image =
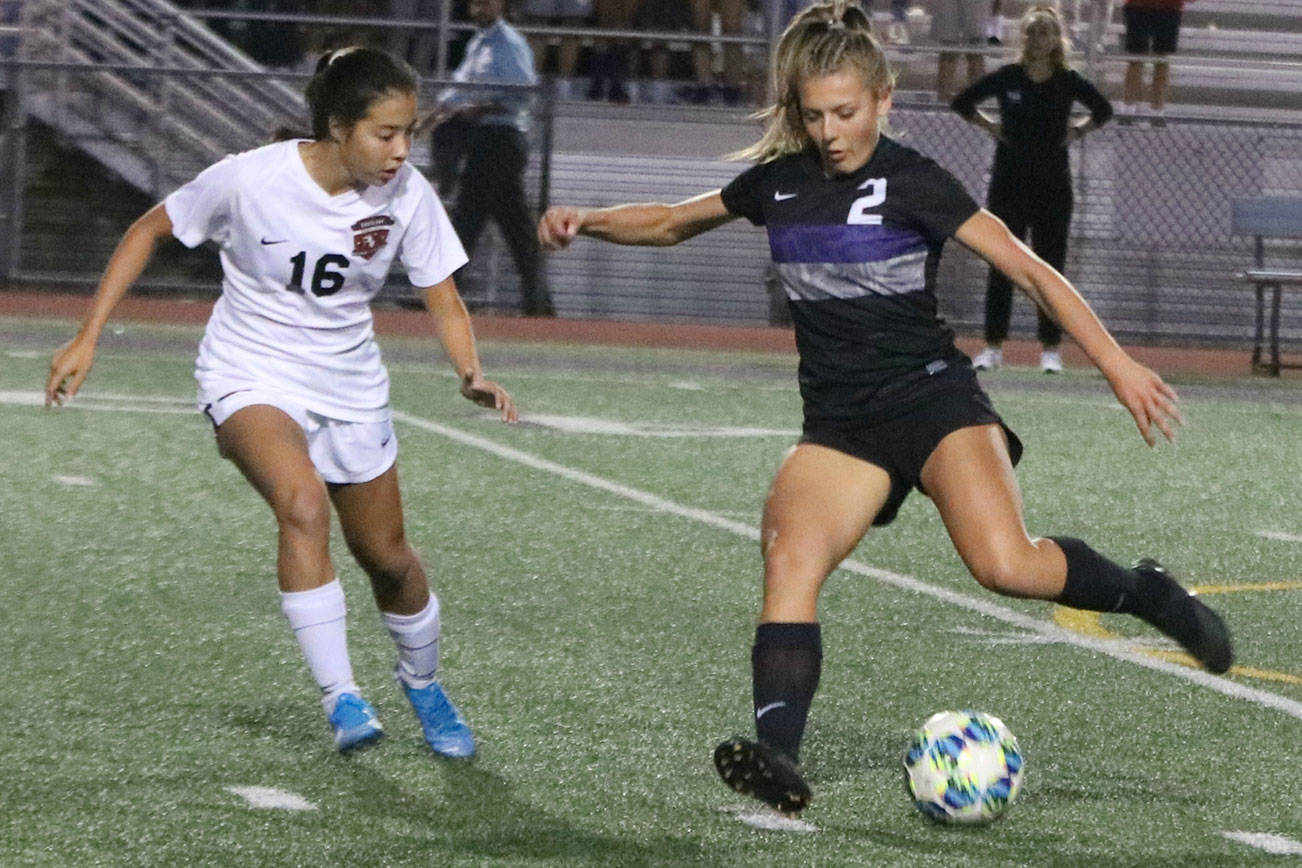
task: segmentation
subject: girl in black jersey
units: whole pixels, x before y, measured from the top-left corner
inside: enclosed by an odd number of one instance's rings
[[[990,133],[998,142],[987,202],[988,211],[1000,218],[1019,239],[1029,236],[1033,251],[1057,271],[1064,267],[1073,201],[1067,146],[1111,119],[1112,105],[1093,85],[1067,65],[1065,38],[1061,21],[1053,8],[1041,6],[1031,9],[1022,20],[1023,45],[1021,59],[978,80],[953,99],[952,108],[969,121]],[[977,369],[994,369],[1002,364],[1001,346],[1008,333],[1013,285],[997,268],[990,269],[985,308],[985,349],[973,360]],[[1062,328],[1042,309],[1038,309],[1038,337],[1042,345],[1041,368],[1047,373],[1059,372],[1062,366],[1058,350]],[[989,98],[997,98],[1000,111],[998,119],[978,109],[977,104]],[[1071,107],[1078,100],[1090,110],[1090,117],[1072,124]]]
[[[728,785],[788,813],[802,810],[811,795],[795,762],[822,661],[817,602],[822,583],[873,524],[886,524],[911,487],[931,497],[961,558],[981,585],[1002,594],[1051,600],[1080,609],[1134,613],[1176,640],[1212,672],[1224,672],[1232,662],[1230,635],[1218,616],[1175,582],[1155,560],[1122,568],[1072,537],[1032,539],[1025,528],[1013,466],[1022,449],[978,385],[973,369],[936,313],[934,275],[941,247],[951,235],[995,265],[1056,318],[1096,364],[1151,446],[1157,431],[1170,440],[1180,418],[1173,389],[1122,350],[1067,281],[1022,244],[997,217],[977,207],[951,175],[913,150],[878,134],[891,103],[892,77],[863,10],[854,2],[818,2],[797,15],[781,37],[774,61],[774,104],[762,139],[745,153],[759,161],[726,187],[671,205],[645,203],[595,209],[551,207],[539,224],[541,243],[563,249],[579,234],[627,244],[670,246],[741,216],[767,226],[771,250],[792,309],[801,361],[799,375],[805,413],[804,436],[785,458],[771,486],[761,523],[765,591],[752,654],[756,740],[730,739],[715,751],[716,766]]]

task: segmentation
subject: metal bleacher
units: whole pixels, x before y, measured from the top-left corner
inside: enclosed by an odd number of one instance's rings
[[[568,316],[603,318],[613,316],[647,320],[767,322],[769,302],[763,291],[768,250],[764,234],[741,220],[671,248],[628,247],[578,240],[566,255],[551,258],[549,274],[558,305]],[[561,201],[597,206],[644,200],[674,202],[723,185],[742,168],[735,162],[621,154],[557,154],[552,162],[552,185]]]
[[[1184,7],[1178,51],[1173,59],[1171,103],[1183,107],[1248,107],[1277,111],[1302,111],[1302,3],[1297,0],[1198,0]],[[1121,53],[1125,33],[1118,0],[1103,40],[1109,53]],[[1115,92],[1119,92],[1124,65],[1104,62],[1102,80]]]
[[[51,63],[23,69],[22,97],[26,111],[65,136],[135,187],[157,197],[224,155],[264,139],[270,129],[302,114],[302,96],[280,83],[241,75],[264,72],[263,68],[166,0],[25,0],[21,8],[19,56],[28,63]],[[74,74],[54,64],[100,64],[100,71]],[[170,70],[170,75],[134,75],[135,68]]]

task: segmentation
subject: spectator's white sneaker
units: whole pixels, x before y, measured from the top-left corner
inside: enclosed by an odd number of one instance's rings
[[[995,370],[1003,365],[1002,348],[985,347],[973,360],[973,367],[977,370]]]
[[[1063,371],[1063,365],[1059,349],[1044,349],[1041,354],[1040,359],[1040,367],[1042,372],[1050,374],[1059,373]]]

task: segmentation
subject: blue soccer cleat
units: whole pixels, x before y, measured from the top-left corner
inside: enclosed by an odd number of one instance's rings
[[[335,746],[340,752],[347,753],[372,745],[383,737],[384,732],[372,706],[359,696],[352,693],[344,693],[338,697],[334,709],[329,716],[329,722],[333,730]]]
[[[475,754],[475,743],[470,729],[458,711],[448,698],[440,684],[436,681],[423,688],[412,688],[399,677],[398,681],[410,702],[420,722],[425,739],[433,751],[442,756],[454,758],[469,758]]]

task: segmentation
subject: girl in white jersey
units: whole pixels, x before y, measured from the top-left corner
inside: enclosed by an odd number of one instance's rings
[[[791,305],[796,332],[805,415],[804,436],[785,458],[770,489],[762,519],[763,601],[751,656],[756,740],[731,738],[715,749],[716,768],[729,786],[789,813],[804,809],[811,795],[796,762],[823,655],[816,603],[824,581],[873,525],[887,524],[911,487],[932,499],[960,557],[980,584],[1003,595],[1051,600],[1083,610],[1131,612],[1178,641],[1205,667],[1218,673],[1230,668],[1231,638],[1221,619],[1149,559],[1123,568],[1073,537],[1030,538],[1023,521],[1021,496],[1013,471],[1022,444],[997,415],[935,308],[935,267],[943,244],[952,237],[984,257],[1054,316],[1096,364],[1151,446],[1155,428],[1169,439],[1179,418],[1174,390],[1120,348],[1069,283],[1013,236],[1001,221],[976,205],[951,175],[922,155],[878,132],[891,104],[892,76],[862,7],[845,0],[817,3],[797,15],[780,39],[773,65],[774,104],[763,139],[744,154],[759,161],[727,186],[675,204],[633,204],[599,209],[551,208],[538,227],[543,246],[562,249],[580,234],[625,244],[666,245],[680,242],[741,216],[767,227],[772,254]]]
[[[396,257],[422,293],[466,398],[517,420],[509,394],[482,374],[469,319],[451,276],[467,257],[429,183],[406,161],[416,120],[417,79],[411,68],[374,49],[352,47],[323,56],[307,89],[313,137],[281,142],[226,158],[168,196],[133,224],[108,263],[89,314],[76,336],[54,354],[46,390],[46,406],[73,398],[91,368],[97,339],[112,310],[146,265],[158,240],[171,234],[189,247],[210,239],[220,247],[224,288],[207,325],[196,367],[200,407],[213,423],[220,454],[234,462],[274,511],[280,533],[277,572],[283,610],[319,687],[338,750],[350,751],[378,741],[384,730],[355,683],[346,646],[346,603],[327,550],[332,503],[353,556],[370,577],[376,604],[397,648],[396,678],[411,702],[430,747],[439,755],[465,757],[475,753],[472,734],[436,679],[440,625],[438,600],[430,590],[422,563],[405,537],[385,368],[374,338],[370,306]]]

